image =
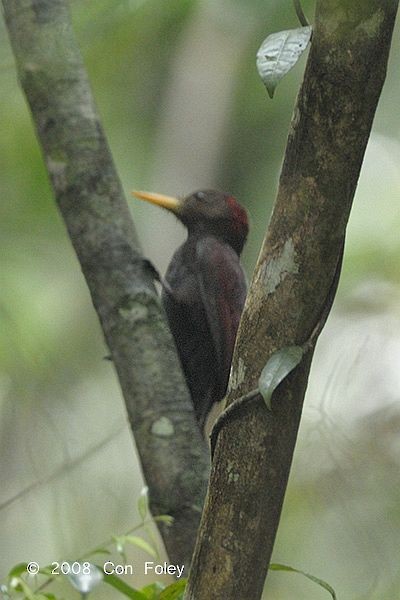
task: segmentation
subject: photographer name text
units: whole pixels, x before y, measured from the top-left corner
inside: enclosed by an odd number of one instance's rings
[[[178,565],[170,564],[165,561],[162,563],[156,563],[153,561],[146,561],[144,564],[144,574],[146,575],[150,574],[163,575],[175,575],[178,579],[183,575],[184,565]],[[117,575],[132,575],[135,571],[134,565],[130,564],[118,564],[111,561],[106,561],[103,566],[103,570],[106,575],[116,574]]]

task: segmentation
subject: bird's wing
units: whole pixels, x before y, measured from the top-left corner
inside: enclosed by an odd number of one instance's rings
[[[200,292],[215,350],[220,376],[219,385],[223,395],[228,381],[236,335],[246,295],[246,280],[237,255],[231,247],[212,237],[205,237],[198,241],[196,249],[196,274],[198,279]]]

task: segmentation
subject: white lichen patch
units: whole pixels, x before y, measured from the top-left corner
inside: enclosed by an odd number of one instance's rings
[[[379,8],[370,18],[360,23],[360,25],[356,28],[363,31],[370,37],[376,37],[379,32],[381,27],[384,20],[384,13],[383,9]]]
[[[246,372],[247,368],[242,358],[239,357],[237,367],[234,371],[232,368],[229,387],[229,391],[235,391],[245,380]]]
[[[289,136],[292,137],[295,133],[298,125],[300,121],[301,114],[299,106],[300,105],[296,102],[292,117],[289,128]]]
[[[138,302],[134,302],[131,306],[127,307],[123,307],[119,309],[120,316],[131,323],[138,322],[136,321],[146,320],[148,317],[148,307]]]
[[[285,243],[281,252],[279,255],[273,258],[266,263],[263,272],[264,288],[267,295],[274,293],[276,289],[285,279],[289,274],[298,274],[298,266],[296,263],[296,255],[294,245],[292,239],[288,239]]]
[[[237,473],[234,469],[234,464],[233,462],[228,460],[227,465],[228,484],[229,483],[234,483],[238,481],[239,477],[239,473]]]
[[[39,63],[37,62],[27,61],[23,66],[25,71],[27,72],[34,73],[41,71],[42,69]]]
[[[46,158],[46,162],[49,173],[55,184],[58,190],[63,191],[67,188],[67,180],[66,173],[67,165],[65,161],[59,160],[55,160],[49,156]]]
[[[93,104],[90,100],[89,96],[85,94],[85,101],[81,103],[78,105],[78,109],[81,114],[84,118],[89,120],[92,121],[99,119],[98,118],[94,110]]]
[[[228,476],[228,483],[235,483],[238,481],[239,477],[239,473],[234,472],[230,472]]]
[[[170,419],[164,416],[156,420],[152,425],[151,429],[151,433],[159,437],[170,437],[174,435],[174,425]]]

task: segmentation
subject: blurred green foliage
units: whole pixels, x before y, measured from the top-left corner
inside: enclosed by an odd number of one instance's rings
[[[291,115],[305,59],[281,83],[272,102],[268,97],[255,69],[256,50],[268,33],[298,26],[291,1],[230,0],[72,0],[71,7],[76,34],[83,53],[97,104],[125,190],[147,187],[154,180],[160,129],[166,120],[177,58],[183,52],[185,35],[201,16],[223,33],[230,59],[231,89],[212,179],[203,183],[231,191],[248,208],[253,227],[243,259],[250,277],[273,203]],[[0,24],[0,165],[1,214],[0,219],[1,258],[0,315],[0,400],[53,403],[54,397],[71,403],[70,388],[98,376],[106,352],[83,278],[54,203],[30,117],[18,83],[4,25]],[[340,461],[327,462],[319,469],[304,472],[298,467],[290,487],[275,558],[326,578],[344,597],[367,600],[394,600],[400,586],[399,575],[386,562],[380,577],[379,557],[365,556],[359,547],[372,548],[385,532],[387,542],[380,545],[382,558],[390,554],[393,542],[390,531],[400,524],[397,487],[392,485],[398,465],[385,443],[377,448],[371,442],[378,434],[392,444],[393,434],[384,418],[375,420],[377,431],[371,434],[371,421],[361,421],[351,433],[352,441],[345,443],[334,425],[313,449],[313,456],[320,456],[327,439],[346,453],[346,473]],[[385,307],[393,301],[392,295],[353,296],[357,284],[379,279],[397,286],[400,282],[399,261],[400,127],[398,118],[400,39],[397,25],[385,88],[381,99],[349,227],[338,306],[361,313],[368,307]],[[343,512],[343,497],[350,529],[356,520],[361,534],[354,532],[353,565],[333,552],[341,546],[329,515]],[[324,594],[293,582],[282,585],[283,575],[272,574],[267,599],[322,598]],[[196,80],[199,64],[214,60],[207,51],[209,40],[204,36],[204,54],[188,58],[189,73]],[[135,208],[135,220],[140,232],[155,226],[146,208]],[[383,477],[365,488],[347,485],[357,471],[360,478]],[[365,541],[365,529],[380,510],[385,511],[381,530],[372,528]],[[143,236],[144,246],[157,254],[158,236]],[[212,84],[204,79],[211,112],[216,101]],[[314,6],[311,0],[302,3],[310,21]],[[194,121],[199,107],[187,90]],[[353,518],[358,506],[369,515],[367,520]],[[183,159],[171,143],[172,162]],[[300,456],[310,457],[304,445],[300,445]],[[24,531],[15,532],[23,544]],[[326,529],[318,527],[319,522],[326,522]]]

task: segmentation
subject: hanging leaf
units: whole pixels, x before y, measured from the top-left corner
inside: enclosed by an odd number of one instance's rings
[[[267,362],[261,373],[258,384],[259,386],[259,391],[268,407],[271,411],[271,400],[273,392],[286,377],[301,361],[304,351],[302,347],[298,346],[288,346],[273,353]]]
[[[269,567],[270,570],[292,572],[300,574],[317,584],[331,594],[333,600],[337,600],[336,594],[333,588],[325,581],[310,574],[286,565],[272,563]]]
[[[312,31],[312,26],[307,26],[291,30],[283,31],[269,35],[264,41],[258,50],[256,63],[259,74],[268,92],[270,98],[272,98],[276,87],[279,82],[296,63],[301,55],[307,47],[311,37]]]

